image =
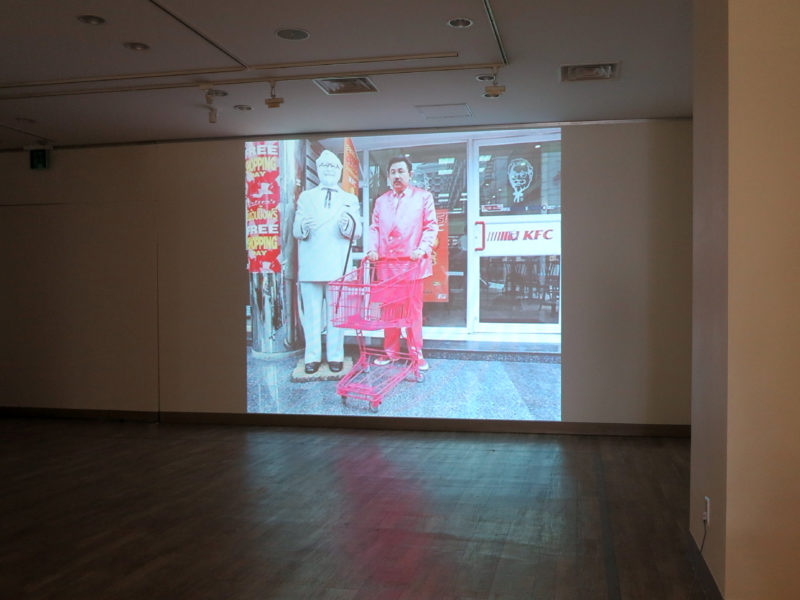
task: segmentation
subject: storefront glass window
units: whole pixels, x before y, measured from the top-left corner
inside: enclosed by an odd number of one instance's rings
[[[560,302],[560,256],[499,256],[495,257],[480,257],[480,321],[484,323],[558,323]]]
[[[549,214],[557,214],[561,212],[561,141],[543,141],[523,144],[516,143],[507,145],[482,146],[479,162],[480,216],[487,216]]]

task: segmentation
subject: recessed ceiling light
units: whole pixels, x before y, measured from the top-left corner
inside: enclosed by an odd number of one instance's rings
[[[284,29],[280,29],[276,31],[276,35],[280,38],[287,40],[295,41],[299,41],[307,39],[310,37],[310,33],[306,30],[293,28],[286,28]]]
[[[76,17],[79,22],[89,25],[101,25],[105,23],[105,19],[99,16],[93,15],[81,15]]]
[[[127,42],[123,44],[125,48],[136,51],[142,51],[149,50],[150,46],[144,43],[138,42]]]
[[[241,111],[248,111],[252,110],[252,106],[243,104],[239,104],[232,107],[236,110]]]
[[[476,80],[477,80],[481,82],[493,82],[496,76],[493,74],[489,73],[487,74],[481,74],[476,76]]]
[[[473,25],[473,21],[471,19],[463,17],[458,18],[449,19],[448,24],[449,26],[454,28],[463,29],[471,27]]]
[[[483,98],[491,99],[495,99],[500,97],[503,94],[496,92],[484,92],[482,95]]]

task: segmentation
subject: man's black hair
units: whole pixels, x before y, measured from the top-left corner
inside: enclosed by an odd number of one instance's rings
[[[397,156],[390,159],[387,164],[386,170],[388,175],[390,169],[393,164],[401,162],[404,162],[407,166],[409,173],[412,172],[412,164],[409,158],[405,156]]]

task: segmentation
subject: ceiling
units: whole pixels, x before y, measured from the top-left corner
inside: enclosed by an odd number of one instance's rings
[[[62,146],[290,134],[677,117],[691,117],[691,0],[404,0],[400,2],[361,0],[272,2],[257,0],[4,0],[0,32],[0,151],[44,144]],[[311,80],[320,76],[369,75],[378,92],[328,96]],[[618,62],[618,76],[608,81],[560,82],[561,65]],[[485,82],[476,81],[476,75],[493,73],[507,91],[495,99],[483,98]],[[305,29],[311,36],[301,41],[280,39],[275,31],[285,28]],[[272,83],[284,102],[275,109],[265,105]],[[463,16],[474,22],[466,29],[451,28],[447,21]],[[91,26],[76,19],[81,15],[100,15],[106,23]],[[127,42],[142,42],[151,49],[136,52],[123,46]],[[228,93],[206,101],[208,87]],[[249,105],[252,110],[235,110],[235,105]]]

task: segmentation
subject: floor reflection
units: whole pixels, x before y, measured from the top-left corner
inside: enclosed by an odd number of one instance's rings
[[[337,529],[336,539],[347,561],[356,566],[364,578],[362,591],[369,591],[376,598],[390,598],[401,592],[407,597],[414,597],[414,593],[428,597],[436,590],[453,590],[454,568],[442,546],[443,537],[425,530],[425,526],[432,513],[428,499],[417,481],[406,472],[396,468],[377,443],[368,442],[351,453],[342,453],[336,458],[335,466],[339,484],[344,493],[347,517]]]

